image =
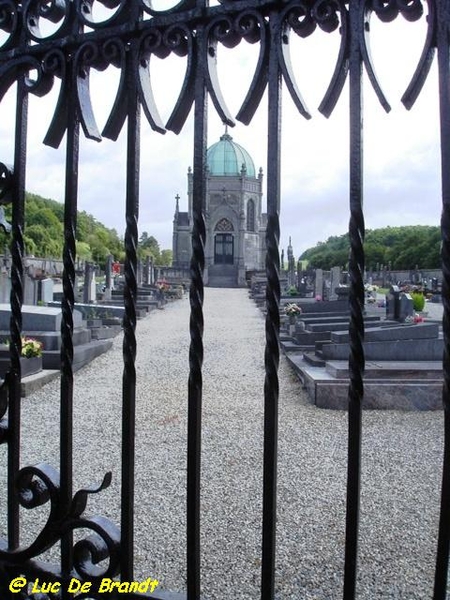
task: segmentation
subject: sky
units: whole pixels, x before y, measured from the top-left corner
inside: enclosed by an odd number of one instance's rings
[[[371,47],[376,71],[393,110],[387,115],[379,104],[368,79],[364,76],[364,164],[365,168],[364,205],[366,228],[423,224],[438,226],[441,208],[438,104],[436,59],[424,89],[410,112],[399,101],[417,65],[426,32],[425,18],[414,24],[406,23],[401,16],[393,23],[382,25],[374,15],[371,22]],[[309,38],[300,40],[292,35],[292,60],[299,87],[314,118],[307,121],[298,112],[283,85],[281,188],[281,229],[280,248],[286,249],[291,237],[295,256],[333,235],[341,235],[347,231],[349,218],[348,199],[348,88],[347,83],[332,116],[328,120],[316,110],[330,80],[339,47],[339,34],[317,31]],[[163,135],[153,132],[142,113],[141,180],[139,230],[155,237],[163,248],[171,248],[175,195],[180,194],[180,210],[187,210],[187,171],[193,161],[193,113],[179,136],[169,132]],[[105,225],[124,235],[126,151],[124,130],[116,143],[105,139],[100,143],[82,139],[80,156],[79,209],[88,212]],[[65,138],[58,150],[45,147],[42,142],[51,120],[59,89],[56,83],[51,93],[42,99],[31,96],[27,173],[27,190],[60,201],[64,199]],[[242,43],[231,51],[219,47],[218,68],[223,94],[232,113],[236,114],[248,88],[256,62],[258,46]],[[168,60],[151,59],[151,75],[155,82],[154,93],[163,120],[167,120],[176,101],[184,73],[184,59],[178,57]],[[267,99],[265,95],[250,126],[237,123],[228,133],[252,155],[256,169],[267,173]],[[118,70],[112,67],[103,72],[91,71],[91,88],[95,113],[100,130],[107,119],[118,82]],[[15,92],[12,88],[0,106],[1,162],[12,162]],[[209,101],[208,146],[217,142],[225,129]]]

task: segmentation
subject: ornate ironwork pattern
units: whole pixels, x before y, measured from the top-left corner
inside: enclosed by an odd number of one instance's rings
[[[335,67],[318,109],[326,116],[331,115],[349,77],[350,147],[349,233],[351,248],[348,474],[344,598],[352,600],[356,595],[362,407],[364,396],[363,308],[364,236],[362,143],[362,75],[364,70],[384,110],[391,109],[375,73],[369,49],[370,19],[373,15],[387,23],[400,15],[410,22],[424,17],[422,0],[221,0],[212,7],[208,0],[180,0],[164,10],[154,10],[152,0],[0,0],[0,102],[11,86],[17,82],[17,99],[14,164],[11,169],[0,163],[0,204],[12,202],[11,372],[0,390],[0,441],[8,450],[8,540],[0,540],[0,582],[16,574],[42,574],[54,581],[65,582],[72,572],[87,581],[106,573],[127,580],[133,579],[133,558],[136,317],[140,123],[140,108],[155,133],[180,132],[194,106],[193,222],[190,300],[191,305],[188,396],[187,501],[187,599],[200,598],[200,481],[203,339],[203,280],[205,236],[204,214],[206,193],[207,96],[223,122],[232,127],[237,119],[249,125],[267,89],[268,104],[267,251],[267,314],[266,318],[263,525],[261,598],[272,600],[275,594],[279,330],[279,247],[281,116],[282,88],[286,88],[302,117],[312,118],[291,63],[291,37],[307,38],[319,30],[341,37]],[[83,517],[88,492],[99,492],[110,483],[108,474],[98,488],[72,492],[73,319],[79,133],[99,142],[104,136],[115,141],[125,125],[127,129],[126,248],[123,395],[121,532],[105,519]],[[56,80],[60,83],[59,97],[43,143],[58,148],[66,135],[64,282],[61,364],[61,447],[59,471],[47,465],[20,467],[20,365],[23,287],[23,237],[28,95],[46,96]],[[445,449],[441,515],[434,598],[445,599],[450,537],[450,168],[449,28],[450,18],[449,0],[427,0],[427,34],[417,68],[401,100],[408,109],[413,106],[427,78],[434,53],[438,48],[441,112],[443,205],[442,222],[444,289],[444,365]],[[236,117],[229,111],[222,93],[217,67],[221,45],[231,49],[243,42],[257,45],[259,53],[251,83]],[[163,122],[154,97],[151,58],[165,58],[172,54],[185,58],[186,69],[181,90],[167,123]],[[120,71],[117,94],[102,132],[97,124],[89,87],[91,70],[102,71],[111,65]],[[27,548],[19,546],[19,504],[29,509],[49,502],[51,515],[34,542]],[[62,539],[61,566],[49,565],[34,561],[42,552]],[[84,541],[73,544],[72,531],[80,527],[92,532]],[[160,600],[180,598],[178,594],[157,591],[152,597]],[[107,571],[99,570],[97,562],[109,557]],[[97,19],[95,7],[101,4],[107,16]],[[10,598],[12,593],[0,587],[1,597]],[[81,594],[78,598],[100,597]]]

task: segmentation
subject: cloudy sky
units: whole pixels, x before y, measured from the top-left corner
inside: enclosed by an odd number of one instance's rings
[[[401,17],[391,24],[381,24],[373,16],[371,46],[377,73],[393,110],[387,115],[379,104],[367,78],[364,82],[365,114],[364,118],[365,208],[366,228],[371,229],[387,226],[425,224],[438,225],[440,216],[439,145],[436,63],[416,104],[409,113],[400,102],[400,97],[407,86],[417,63],[425,35],[426,20],[407,25]],[[305,250],[330,236],[346,233],[348,225],[348,92],[347,85],[332,116],[327,120],[316,110],[329,82],[338,50],[339,34],[315,33],[309,39],[292,42],[292,57],[299,88],[314,117],[308,122],[298,114],[285,87],[283,97],[281,215],[281,247],[286,248],[290,236],[297,257]],[[142,114],[141,186],[140,232],[146,231],[157,238],[162,248],[171,248],[175,195],[179,193],[181,209],[187,210],[187,168],[192,165],[193,114],[179,137],[169,132],[165,136],[152,132]],[[124,234],[125,139],[123,131],[117,144],[104,139],[101,143],[83,140],[81,150],[79,209],[92,214],[107,226]],[[52,115],[59,89],[57,85],[45,99],[31,98],[27,184],[28,191],[62,201],[64,192],[64,140],[59,150],[46,148],[42,143]],[[218,65],[223,94],[232,113],[236,114],[246,93],[256,61],[256,47],[243,42],[232,51],[220,50]],[[168,61],[154,60],[150,70],[155,81],[155,95],[162,118],[167,119],[176,100],[184,72],[184,59],[176,58]],[[266,172],[267,116],[267,100],[265,96],[252,123],[247,127],[238,123],[230,132],[236,142],[245,147],[253,158],[256,168]],[[92,72],[91,83],[95,111],[100,130],[107,118],[117,83],[117,70],[112,67],[103,73]],[[1,161],[11,162],[14,106],[14,89],[0,106]],[[224,129],[210,101],[208,145],[217,142]]]

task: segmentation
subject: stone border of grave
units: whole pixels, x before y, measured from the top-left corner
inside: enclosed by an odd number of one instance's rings
[[[442,324],[442,306],[428,303],[426,309],[430,316],[424,322],[416,323],[405,318],[411,313],[412,307],[408,296],[399,293],[395,300],[397,304],[394,311],[393,298],[387,308],[368,303],[365,312],[365,335],[364,348],[366,360],[363,409],[423,410],[437,410],[442,408],[442,359],[443,353]],[[347,410],[349,388],[348,356],[350,351],[348,330],[350,314],[347,300],[335,300],[316,302],[312,299],[292,298],[286,299],[282,298],[280,304],[280,343],[287,360],[314,404],[321,408]],[[284,314],[285,302],[296,302],[303,310],[295,326],[290,325]],[[255,301],[264,313],[265,305],[257,293]]]

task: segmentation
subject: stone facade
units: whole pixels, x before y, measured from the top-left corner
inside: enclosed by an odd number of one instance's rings
[[[204,284],[227,287],[246,286],[246,272],[263,269],[265,253],[265,234],[268,215],[262,212],[263,180],[262,170],[256,175],[252,159],[244,149],[232,141],[231,137],[226,133],[219,141],[208,149],[207,158],[207,191],[205,217],[206,232]],[[188,267],[191,253],[193,173],[188,169],[188,212],[179,211],[179,199],[177,195],[173,227],[173,267]]]

